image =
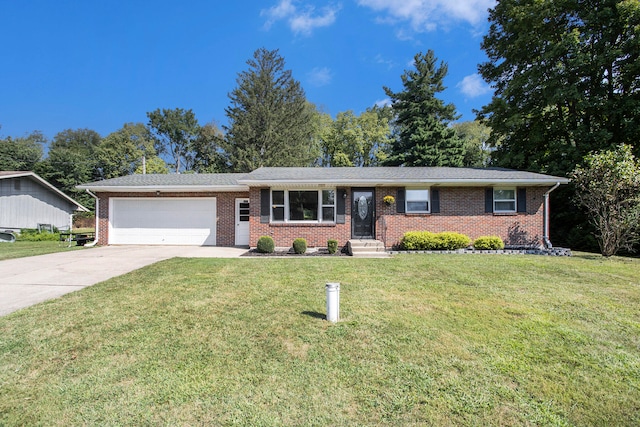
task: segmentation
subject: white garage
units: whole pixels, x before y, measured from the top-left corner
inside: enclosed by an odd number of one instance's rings
[[[216,245],[216,197],[199,198],[116,198],[109,198],[109,244],[181,245],[188,245],[211,246]]]

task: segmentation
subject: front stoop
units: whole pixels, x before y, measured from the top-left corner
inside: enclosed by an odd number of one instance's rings
[[[383,242],[376,240],[366,240],[349,240],[347,244],[347,248],[349,255],[361,258],[386,258],[390,256],[386,251]]]

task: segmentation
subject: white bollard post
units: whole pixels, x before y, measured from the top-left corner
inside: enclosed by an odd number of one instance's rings
[[[326,300],[327,320],[334,323],[338,322],[339,316],[340,290],[340,283],[326,283]]]

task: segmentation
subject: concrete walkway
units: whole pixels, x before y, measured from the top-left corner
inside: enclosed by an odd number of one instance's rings
[[[72,292],[119,275],[124,274],[159,261],[175,257],[218,258],[238,257],[248,249],[220,247],[152,246],[106,246],[81,250],[0,261],[0,317],[22,308]]]

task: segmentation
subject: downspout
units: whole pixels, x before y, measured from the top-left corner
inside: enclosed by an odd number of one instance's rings
[[[93,193],[88,189],[86,189],[86,192],[92,196],[95,200],[95,218],[96,222],[95,227],[95,238],[93,242],[85,245],[85,247],[92,247],[96,245],[98,243],[99,239],[99,198]]]
[[[547,249],[551,249],[553,247],[549,239],[550,219],[550,211],[549,194],[553,191],[560,186],[560,182],[557,182],[554,186],[544,193],[544,219],[543,240],[544,244]]]

